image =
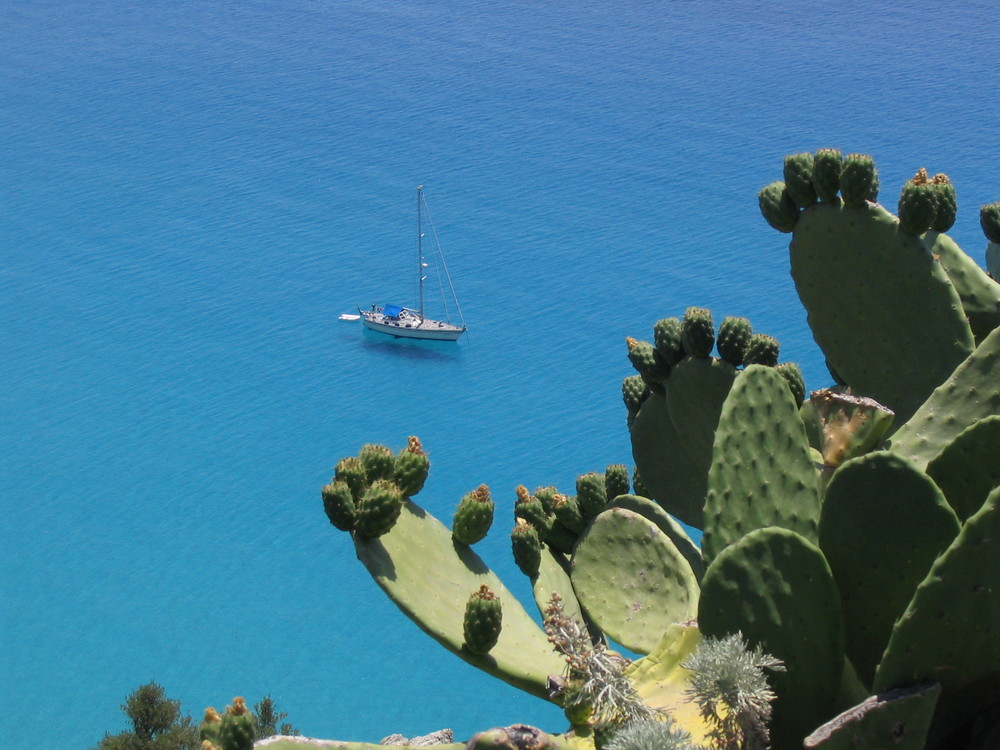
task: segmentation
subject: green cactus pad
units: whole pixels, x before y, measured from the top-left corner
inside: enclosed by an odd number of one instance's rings
[[[630,481],[628,469],[624,464],[612,464],[607,467],[604,477],[606,498],[612,499],[620,495],[629,493],[630,489]]]
[[[826,491],[820,523],[820,546],[828,561],[841,594],[848,656],[865,684],[870,685],[897,618],[906,608],[914,591],[934,561],[952,542],[960,530],[959,520],[934,482],[911,462],[890,452],[881,451],[847,461],[833,474]]]
[[[336,481],[321,488],[325,513],[333,526],[342,531],[352,531],[355,523],[355,506],[351,490],[347,483],[342,481]]]
[[[412,497],[418,494],[423,487],[429,472],[429,460],[418,438],[410,435],[407,447],[401,450],[395,457],[393,475],[394,480],[406,497]]]
[[[369,483],[379,480],[392,480],[395,468],[395,456],[388,447],[378,444],[365,444],[359,452],[358,457],[366,471],[367,478]]]
[[[569,571],[569,563],[565,556],[542,545],[537,573],[532,578],[532,591],[534,600],[540,614],[544,618],[553,594],[558,594],[561,600],[564,613],[569,617],[589,626],[589,621],[580,605],[572,586]]]
[[[722,322],[719,328],[716,345],[721,358],[735,367],[741,366],[744,362],[744,358],[752,335],[752,328],[750,322],[745,318],[740,317],[728,316]]]
[[[937,456],[964,430],[980,419],[1000,414],[1000,348],[1000,328],[992,332],[977,348],[930,396],[907,423],[892,436],[891,443],[892,450],[913,460],[922,470]]]
[[[1000,704],[1000,564],[1000,488],[996,488],[989,496],[980,510],[969,518],[952,544],[936,561],[916,591],[909,605],[894,627],[891,638],[875,676],[874,690],[881,691],[927,681],[941,682],[942,692],[931,728],[930,746],[952,747],[945,740],[980,713]]]
[[[921,239],[901,232],[896,218],[875,203],[857,207],[827,203],[814,205],[802,213],[790,244],[791,272],[816,340],[833,368],[857,392],[869,396],[896,412],[898,423],[904,422],[973,349],[973,337],[956,292],[942,266],[934,260]]]
[[[494,504],[487,485],[480,485],[476,490],[466,494],[460,501],[455,512],[453,522],[453,536],[455,540],[467,545],[472,545],[485,538],[492,524],[494,516]]]
[[[468,598],[463,619],[464,648],[477,655],[486,655],[498,642],[502,629],[502,605],[498,596],[492,592],[485,583]]]
[[[982,206],[980,210],[980,223],[983,231],[989,241],[993,243],[1000,243],[1000,201]]]
[[[681,322],[681,340],[685,354],[699,358],[706,358],[710,356],[715,340],[714,326],[711,313],[708,309],[696,307],[688,307]]]
[[[364,465],[355,455],[339,460],[334,471],[334,480],[344,482],[350,487],[354,501],[358,501],[369,483]]]
[[[938,259],[959,295],[963,309],[977,343],[982,341],[991,331],[1000,326],[1000,283],[993,279],[946,234],[932,230],[924,235],[923,240],[934,257]]]
[[[957,436],[927,467],[927,473],[941,489],[959,519],[963,522],[980,508],[990,492],[1000,483],[1000,416],[990,416],[978,421]]]
[[[698,528],[702,528],[705,497],[707,489],[707,472],[695,471],[685,439],[676,431],[664,394],[652,394],[644,403],[630,427],[632,450],[637,472],[646,491],[635,491],[657,500],[668,512],[685,523]]]
[[[528,577],[532,577],[538,575],[541,558],[542,546],[536,528],[523,519],[518,519],[511,533],[511,539],[512,551],[515,562],[521,571]]]
[[[844,663],[844,639],[838,591],[826,561],[819,549],[800,535],[786,529],[772,527],[755,530],[721,552],[707,568],[702,583],[698,620],[702,635],[720,638],[740,631],[752,646],[759,644],[768,653],[782,660],[787,671],[767,675],[776,695],[771,731],[774,748],[798,748],[807,734],[834,715]]]
[[[727,546],[755,529],[768,526],[778,526],[796,531],[815,543],[821,505],[817,477],[804,426],[785,379],[772,368],[752,364],[736,381],[722,409],[709,476],[702,547],[708,563]]]
[[[661,362],[668,367],[672,367],[685,357],[681,341],[681,321],[675,317],[658,320],[653,327],[655,348]]]
[[[769,184],[760,190],[758,194],[758,202],[761,213],[771,227],[782,233],[789,233],[793,231],[799,217],[800,210],[789,193],[784,182],[777,181]]]
[[[590,618],[613,640],[638,653],[647,653],[654,648],[669,625],[690,620],[697,609],[698,585],[690,566],[668,537],[655,525],[638,514],[622,508],[610,508],[594,519],[578,540],[571,562],[571,580],[580,602]]]
[[[932,683],[892,691],[871,697],[823,725],[805,739],[804,746],[806,750],[858,750],[862,748],[891,748],[895,750],[924,750],[928,731],[940,693],[940,685]]]
[[[821,149],[816,152],[813,161],[813,184],[820,201],[829,202],[836,200],[840,184],[840,176],[843,165],[843,158],[841,152],[836,149]]]
[[[805,399],[806,391],[804,379],[801,370],[797,364],[789,362],[777,365],[775,369],[785,380],[793,396],[797,407],[801,407]]]
[[[700,548],[691,538],[681,525],[658,504],[650,499],[636,495],[627,494],[617,496],[609,503],[613,506],[632,511],[642,516],[654,524],[669,538],[691,567],[696,579],[700,581],[704,573],[704,562]]]
[[[355,512],[355,533],[364,538],[375,538],[389,532],[399,516],[403,501],[403,496],[396,485],[386,480],[378,479],[364,493],[357,504]]]
[[[840,189],[843,200],[846,205],[852,207],[863,207],[866,201],[876,201],[879,185],[878,173],[873,160],[869,155],[859,154],[850,154],[845,157],[840,176]]]
[[[396,525],[386,534],[375,540],[355,539],[356,553],[378,584],[403,612],[433,638],[471,664],[533,695],[547,699],[546,678],[563,670],[565,662],[553,650],[542,630],[470,547],[453,542],[450,530],[412,501],[406,501]],[[485,583],[501,600],[503,612],[503,626],[499,641],[487,656],[473,654],[462,647],[464,640],[462,613],[469,594]]]
[[[805,208],[816,202],[817,198],[817,193],[813,183],[814,158],[810,152],[785,156],[783,173],[784,181],[789,194],[798,207]]]
[[[776,339],[765,334],[755,334],[751,336],[744,358],[744,365],[758,364],[770,367],[774,367],[778,362],[780,346]]]
[[[666,397],[670,416],[677,434],[682,437],[687,455],[692,463],[688,470],[706,476],[711,465],[714,439],[723,405],[737,376],[735,368],[727,362],[713,358],[699,359],[691,358],[679,363],[674,369],[666,388]]]
[[[604,475],[595,472],[591,472],[577,477],[576,484],[578,505],[585,520],[589,520],[597,515],[607,506],[608,498],[606,490]]]

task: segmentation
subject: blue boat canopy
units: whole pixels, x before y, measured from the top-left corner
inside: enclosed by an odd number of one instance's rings
[[[389,304],[384,305],[382,312],[385,316],[392,317],[398,317],[403,309],[401,306]]]

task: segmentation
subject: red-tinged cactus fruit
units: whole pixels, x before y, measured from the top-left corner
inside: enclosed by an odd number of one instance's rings
[[[659,320],[653,325],[654,346],[659,359],[667,368],[671,368],[685,357],[681,341],[681,322],[679,318],[671,317]]]
[[[512,553],[515,561],[521,571],[528,577],[534,577],[539,571],[541,556],[541,543],[536,528],[522,518],[518,518],[511,534]]]
[[[594,471],[577,477],[576,484],[578,504],[582,515],[585,520],[589,520],[597,515],[607,506],[608,498],[606,490],[604,476]]]
[[[745,318],[741,317],[727,316],[722,322],[719,329],[716,346],[720,356],[723,360],[737,367],[743,364],[752,334],[752,328],[750,322]]]
[[[541,541],[545,541],[551,526],[552,520],[539,499],[529,493],[526,487],[519,485],[516,489],[517,498],[515,502],[514,510],[515,520],[521,519],[534,527]]]
[[[222,718],[221,726],[219,732],[219,744],[223,750],[253,750],[255,734],[255,725],[253,716],[247,708],[242,697],[235,697],[232,705],[227,707],[226,713]]]
[[[843,158],[839,149],[821,149],[816,152],[813,161],[813,182],[818,198],[824,202],[836,202],[840,184],[840,177],[843,166]]]
[[[913,178],[905,183],[902,189],[898,204],[898,215],[901,229],[910,234],[918,236],[926,232],[934,223],[937,207],[937,191],[930,183],[925,169],[921,168]]]
[[[356,508],[351,490],[346,482],[338,480],[322,487],[322,497],[325,512],[332,525],[342,531],[350,531],[354,529]]]
[[[406,447],[397,454],[394,461],[393,477],[395,482],[406,497],[413,497],[421,491],[428,476],[430,463],[419,439],[414,436],[410,436]]]
[[[750,339],[744,359],[744,364],[747,366],[754,364],[758,364],[770,367],[774,367],[778,361],[780,346],[776,339],[765,334],[753,334]]]
[[[489,652],[498,642],[502,626],[502,607],[499,597],[484,583],[469,599],[466,605],[463,622],[464,646],[471,653],[483,655]]]
[[[798,220],[800,210],[790,195],[784,182],[775,181],[762,188],[758,194],[759,209],[762,215],[771,227],[782,233],[789,233],[793,231]]]
[[[936,209],[934,221],[931,228],[939,232],[946,232],[953,226],[957,216],[957,197],[955,189],[948,176],[942,173],[938,173],[931,179],[930,183],[935,191]]]
[[[845,159],[840,178],[840,184],[841,194],[846,205],[855,207],[863,205],[868,200],[874,202],[877,198],[879,183],[877,170],[871,156],[863,154],[849,154]]]
[[[363,538],[369,539],[376,538],[388,532],[398,519],[402,508],[403,498],[401,491],[394,483],[386,480],[377,480],[365,491],[357,505],[356,512],[355,530]]]
[[[351,491],[353,499],[357,502],[369,484],[365,467],[355,455],[341,459],[337,464],[334,471],[334,479],[346,483]]]
[[[460,501],[454,515],[452,535],[456,541],[471,546],[486,536],[492,524],[494,516],[494,502],[486,485],[482,484],[475,490],[465,495]]]
[[[629,494],[630,490],[630,482],[628,468],[622,464],[614,464],[608,466],[604,475],[606,496],[610,501],[621,495]]]
[[[699,358],[705,358],[709,357],[715,342],[715,332],[711,313],[708,309],[696,307],[689,307],[685,312],[681,325],[682,331],[682,343],[685,353],[691,356]]]
[[[789,194],[798,207],[805,208],[817,202],[817,193],[813,183],[814,158],[811,153],[805,152],[785,157],[783,173],[785,184]]]
[[[358,457],[364,466],[369,483],[380,479],[389,480],[393,478],[395,463],[395,456],[389,448],[383,445],[375,444],[365,444],[359,452]]]

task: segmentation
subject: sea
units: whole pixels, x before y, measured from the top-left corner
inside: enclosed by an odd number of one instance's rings
[[[1000,29],[994,0],[875,2],[626,0],[607,2],[484,0],[0,0],[0,704],[8,718],[0,747],[84,750],[128,725],[119,707],[137,686],[154,680],[193,717],[240,694],[252,704],[267,694],[307,736],[374,742],[393,732],[416,736],[449,726],[461,740],[482,729],[523,721],[561,732],[561,711],[469,666],[431,640],[384,596],[323,512],[319,493],[338,459],[373,441],[398,449],[416,434],[432,459],[431,477],[416,501],[447,524],[460,496],[485,482],[499,505],[495,527],[478,551],[530,609],[530,586],[511,560],[508,534],[516,485],[572,488],[576,475],[632,461],[620,384],[630,372],[625,338],[651,339],[653,322],[695,306],[742,317],[781,342],[781,359],[800,363],[810,390],[831,382],[788,273],[787,237],[769,229],[757,210],[757,189],[781,176],[784,155],[826,146],[875,156],[887,206],[918,167],[951,175],[961,208],[952,235],[982,265],[985,246],[977,207],[998,200]],[[375,302],[415,303],[415,188],[422,183],[469,332],[457,343],[399,341],[338,318]]]

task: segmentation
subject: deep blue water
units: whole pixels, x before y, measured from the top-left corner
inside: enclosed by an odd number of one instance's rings
[[[887,205],[917,167],[948,172],[957,186],[961,213],[952,235],[982,263],[977,206],[998,199],[996,74],[1000,67],[1000,27],[993,2],[656,2],[584,3],[247,0],[238,3],[2,0],[0,17],[0,697],[9,718],[4,747],[85,749],[125,724],[118,707],[131,688],[155,678],[196,717],[205,705],[271,693],[306,735],[374,741],[393,731],[416,735],[450,725],[461,738],[488,726],[525,721],[560,730],[560,712],[467,666],[432,642],[386,600],[322,513],[318,492],[336,460],[372,440],[400,448],[409,434],[420,435],[434,464],[420,503],[445,520],[462,494],[485,481],[504,510],[480,552],[527,603],[529,587],[509,558],[506,521],[516,484],[571,486],[576,474],[631,460],[619,384],[629,372],[624,337],[650,338],[652,322],[694,304],[745,317],[782,342],[782,359],[800,362],[812,389],[828,382],[786,270],[786,241],[758,216],[756,190],[779,176],[784,154],[828,146],[875,155]],[[379,298],[410,303],[414,186],[423,182],[471,333],[457,345],[409,344],[366,333],[336,316]]]

